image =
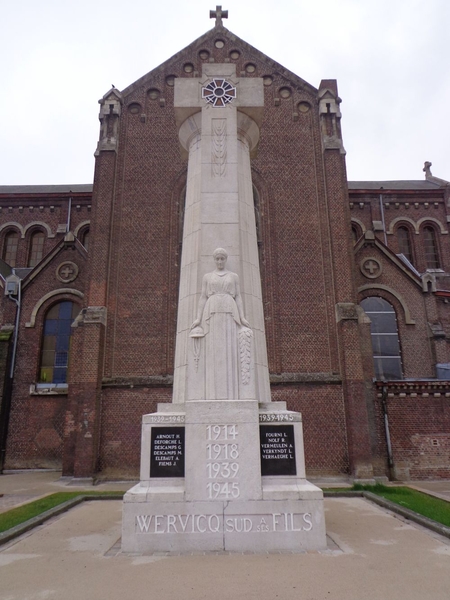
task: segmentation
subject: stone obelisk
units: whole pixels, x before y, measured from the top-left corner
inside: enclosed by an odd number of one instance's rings
[[[159,405],[157,413],[143,416],[141,460],[141,482],[124,496],[122,549],[127,552],[182,551],[289,551],[324,548],[326,544],[322,492],[305,480],[301,414],[286,410],[285,403],[271,403],[250,162],[257,150],[264,103],[262,78],[237,78],[234,64],[204,64],[201,78],[177,79],[175,83],[175,111],[182,153],[188,160],[188,169],[178,312],[173,403]]]

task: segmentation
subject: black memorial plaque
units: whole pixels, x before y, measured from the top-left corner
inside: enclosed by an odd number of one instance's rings
[[[185,449],[185,427],[153,427],[151,433],[151,438],[150,477],[184,477],[185,471],[184,449]]]
[[[261,476],[286,475],[296,475],[295,445],[294,436],[294,425],[260,425],[261,472]]]

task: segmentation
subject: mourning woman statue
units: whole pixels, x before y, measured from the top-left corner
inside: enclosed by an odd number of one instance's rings
[[[249,385],[251,376],[251,353],[252,333],[249,322],[245,319],[244,315],[238,275],[225,269],[228,253],[222,248],[217,248],[213,254],[216,268],[213,272],[205,274],[203,278],[201,294],[198,305],[197,316],[192,325],[190,336],[194,338],[205,338],[205,391],[207,400],[237,399],[248,397],[248,391],[244,387]]]

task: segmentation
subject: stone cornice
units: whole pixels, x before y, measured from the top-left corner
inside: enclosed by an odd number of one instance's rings
[[[450,381],[446,380],[410,380],[406,381],[389,381],[385,382],[377,381],[375,383],[375,387],[378,393],[378,397],[382,397],[384,388],[387,393],[388,397],[397,396],[403,397],[410,396],[414,397],[419,395],[423,397],[445,397],[450,399]]]

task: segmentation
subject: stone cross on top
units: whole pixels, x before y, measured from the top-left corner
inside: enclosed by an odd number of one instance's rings
[[[216,19],[215,26],[222,26],[222,18],[228,18],[228,10],[226,10],[222,11],[222,6],[220,5],[216,5],[216,10],[211,10],[210,13],[210,18],[214,18]]]

